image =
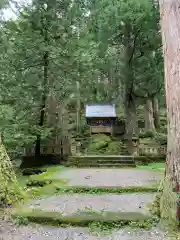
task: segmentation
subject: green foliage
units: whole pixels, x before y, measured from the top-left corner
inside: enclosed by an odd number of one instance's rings
[[[115,140],[117,141],[111,141],[108,145],[107,150],[106,148],[106,153],[115,154],[120,154],[123,147],[123,143],[119,140],[120,141]]]
[[[90,140],[87,149],[86,148],[87,153],[103,153],[105,152],[107,147],[108,147],[108,144],[112,141],[110,137],[106,135],[100,134],[98,135],[93,135]]]
[[[98,134],[100,135],[95,135],[91,136],[91,137],[87,146],[85,150],[86,153],[103,154],[120,154],[124,148],[124,145],[121,140],[113,139],[112,137],[102,134]]]
[[[14,220],[16,224],[20,226],[24,225],[28,225],[29,222],[27,217],[21,216],[18,216],[14,217]]]
[[[0,179],[1,183],[0,188],[0,205],[7,206],[7,205],[11,205],[21,200],[25,197],[25,195],[23,191],[19,185],[14,171],[8,155],[7,154],[4,146],[1,141],[0,146]]]
[[[26,183],[27,187],[43,187],[52,183],[52,181],[47,181],[43,180],[45,181],[41,180],[42,181],[38,180],[30,180]]]
[[[129,193],[148,192],[157,192],[158,188],[156,186],[148,187],[109,187],[111,188],[103,187],[95,187],[89,188],[85,187],[81,186],[83,187],[56,187],[57,193],[75,193],[98,194],[96,195],[107,193],[112,194],[112,193],[116,194]]]
[[[167,143],[167,135],[162,133],[158,133],[160,134],[157,134],[155,138],[158,144],[159,143],[161,145],[166,145]]]
[[[22,171],[22,175],[27,176],[29,176],[37,174],[41,174],[47,171],[40,169],[23,169]]]
[[[140,132],[139,137],[140,138],[154,138],[155,136],[156,135],[152,132]]]
[[[20,10],[17,20],[1,21],[0,52],[0,81],[1,85],[0,92],[0,129],[9,153],[22,155],[25,147],[31,146],[35,141],[38,133],[45,142],[54,135],[68,135],[75,134],[73,129],[76,125],[76,114],[65,112],[62,122],[52,126],[48,122],[47,111],[43,126],[39,127],[39,119],[42,105],[43,97],[53,96],[56,102],[61,103],[66,107],[72,103],[76,106],[78,96],[83,109],[84,103],[97,102],[113,102],[123,107],[125,94],[124,89],[127,80],[126,76],[128,72],[127,61],[132,60],[134,93],[137,99],[154,94],[162,101],[164,94],[162,87],[163,64],[160,41],[158,21],[159,19],[158,10],[154,8],[152,1],[148,0],[113,1],[101,0],[95,3],[91,1],[79,1],[55,0],[42,2],[38,0]],[[44,53],[48,53],[47,80],[44,79]],[[132,58],[127,60],[126,51],[127,47],[130,47]],[[118,153],[118,144],[112,146],[113,151]],[[80,82],[80,93],[76,88],[76,81]],[[72,116],[72,125],[67,121]],[[84,132],[84,122],[81,131]],[[125,34],[127,29],[130,34]]]

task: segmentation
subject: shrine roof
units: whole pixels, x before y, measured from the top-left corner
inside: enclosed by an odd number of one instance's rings
[[[101,117],[114,117],[114,118],[116,117],[116,113],[115,104],[109,105],[111,104],[104,104],[98,105],[92,104],[94,105],[86,105],[86,109],[85,114],[86,118],[91,118],[96,117],[94,118]]]

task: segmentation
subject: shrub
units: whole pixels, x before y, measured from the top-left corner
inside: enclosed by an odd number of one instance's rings
[[[100,135],[93,135],[90,140],[88,147],[86,148],[86,152],[89,153],[101,153],[105,151],[108,146],[108,145],[112,140],[111,141],[111,137],[108,136],[103,134],[98,134]]]
[[[42,187],[51,183],[53,182],[51,181],[45,181],[41,180],[43,181],[35,180],[30,180],[25,184],[29,187]]]
[[[22,172],[22,173],[24,176],[28,176],[33,175],[40,174],[46,171],[47,170],[35,169],[24,169]]]
[[[162,133],[158,133],[160,134],[157,134],[155,138],[156,142],[160,144],[161,145],[166,145],[167,143],[167,135]]]
[[[142,132],[139,134],[139,138],[154,138],[155,136],[156,135],[152,132]]]

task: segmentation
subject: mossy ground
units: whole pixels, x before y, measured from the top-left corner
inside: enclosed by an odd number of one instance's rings
[[[143,165],[137,166],[137,168],[142,169],[144,169],[156,171],[164,171],[165,169],[165,163],[159,162],[153,162],[155,163],[150,163],[147,165]]]
[[[59,166],[46,166],[41,169],[46,169],[47,171],[43,173],[38,175],[24,176],[23,176],[21,171],[20,170],[16,170],[17,179],[21,187],[23,187],[27,194],[26,193],[27,197],[26,200],[29,199],[38,197],[43,196],[49,196],[53,194],[55,194],[57,186],[64,186],[66,182],[64,179],[56,179],[56,174],[60,173],[65,169],[63,168],[65,167],[57,165]],[[45,181],[51,181],[51,183],[50,184],[43,187],[32,187],[28,188],[26,185],[30,180]]]
[[[134,226],[142,227],[143,228],[152,226],[152,223],[158,222],[159,219],[155,217],[147,216],[140,213],[135,213],[117,212],[113,212],[103,211],[99,212],[89,211],[84,211],[78,212],[68,216],[54,212],[49,212],[41,210],[27,209],[17,209],[15,213],[13,215],[16,220],[22,220],[20,221],[27,219],[29,221],[33,221],[33,222],[46,224],[57,225],[66,224],[66,225],[86,227],[90,225],[91,224],[96,224],[100,223],[101,225],[105,224],[110,226],[114,226],[115,224],[120,227],[128,225],[133,225],[134,222]]]
[[[112,154],[110,155],[120,154],[123,150],[123,146],[124,148],[122,141],[119,139],[113,138],[113,137],[102,134],[92,135],[87,146],[85,150],[85,153],[87,153],[99,155],[105,154],[106,155]]]
[[[158,186],[154,185],[156,186],[146,187],[88,187],[84,186],[78,187],[69,187],[65,186],[63,187],[59,187],[59,186],[56,188],[57,194],[72,193],[82,193],[98,195],[101,194],[114,194],[131,193],[144,193],[148,192],[150,193],[157,192],[158,188]]]

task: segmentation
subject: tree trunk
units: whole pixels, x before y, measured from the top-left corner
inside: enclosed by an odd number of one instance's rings
[[[149,98],[146,99],[145,108],[145,130],[146,132],[150,132],[154,134],[156,133],[154,132],[156,132],[154,123],[153,110],[152,100]]]
[[[134,74],[132,64],[132,57],[133,53],[131,35],[131,26],[127,25],[124,30],[125,39],[126,39],[124,43],[125,49],[125,67],[124,65],[125,73],[124,71],[125,79],[125,107],[126,127],[126,131],[127,149],[130,154],[132,154],[135,152],[134,145],[133,137],[137,137],[138,124],[137,126],[136,107],[136,100],[134,94]]]
[[[133,98],[129,91],[127,91],[126,94],[125,115],[126,119],[126,135],[127,145],[127,149],[130,154],[133,154],[135,152],[133,138],[137,136],[137,123],[136,108],[136,104],[134,96]]]
[[[167,155],[167,173],[171,178],[171,182],[173,183],[173,187],[178,193],[180,189],[180,153],[180,90],[180,30],[180,0],[159,0],[160,9],[161,17],[161,26],[163,45],[164,53],[165,83],[166,93],[168,132]],[[180,216],[177,216],[178,220],[180,220],[179,218]]]
[[[48,76],[48,53],[46,53],[48,52],[44,53],[44,89],[42,97],[42,101],[41,110],[40,114],[39,127],[42,127],[44,124],[45,116],[45,112],[47,96],[47,92]],[[41,154],[41,134],[38,134],[37,137],[35,149],[35,158],[39,158]]]
[[[48,12],[48,8],[45,13],[42,15],[41,24],[42,24],[41,33],[44,39],[45,50],[43,53],[42,61],[43,63],[43,81],[44,79],[43,85],[44,89],[43,90],[41,102],[40,118],[39,123],[39,127],[41,127],[44,125],[45,115],[45,111],[47,98],[48,86],[48,76],[49,58],[49,51],[47,50],[48,46],[49,39],[48,38],[48,30],[49,24],[47,12]],[[41,154],[41,134],[38,134],[37,137],[35,149],[35,158],[37,161]],[[47,7],[49,8],[49,4]]]
[[[153,110],[154,124],[156,129],[158,129],[160,126],[159,110],[159,103],[157,97],[154,97],[152,100]]]

